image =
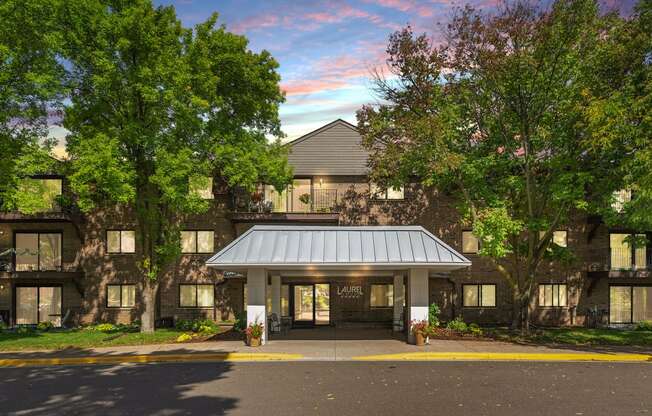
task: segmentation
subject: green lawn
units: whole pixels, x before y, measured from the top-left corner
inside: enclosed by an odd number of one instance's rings
[[[636,346],[652,346],[652,331],[577,328],[552,328],[548,329],[539,329],[535,330],[528,336],[521,336],[518,332],[514,332],[507,329],[496,329],[486,330],[487,334],[501,340],[521,342],[531,342],[545,344],[597,345]]]
[[[54,349],[104,347],[126,345],[137,345],[170,343],[175,342],[176,338],[185,331],[174,329],[158,329],[154,333],[144,334],[137,332],[127,332],[107,333],[77,329],[69,330],[56,330],[45,332],[36,331],[28,334],[19,334],[15,332],[5,331],[0,332],[0,351],[40,349]]]

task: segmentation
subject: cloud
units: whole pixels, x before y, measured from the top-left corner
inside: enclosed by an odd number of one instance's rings
[[[414,13],[421,17],[430,17],[434,15],[433,6],[428,6],[414,0],[364,0],[367,2],[377,4],[383,7],[388,8],[394,9],[406,13]]]

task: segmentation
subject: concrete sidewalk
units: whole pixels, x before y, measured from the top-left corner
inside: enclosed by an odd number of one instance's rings
[[[429,346],[419,347],[394,339],[376,339],[372,340],[270,340],[267,345],[257,348],[248,347],[241,341],[221,341],[180,344],[167,344],[85,349],[72,348],[63,350],[39,351],[0,352],[0,366],[84,364],[112,364],[132,362],[209,361],[266,361],[285,360],[320,361],[381,360],[386,361],[417,360],[534,360],[557,361],[643,361],[652,362],[652,350],[648,348],[629,348],[607,347],[584,348],[571,346],[545,346],[523,345],[493,341],[464,341],[432,340]]]

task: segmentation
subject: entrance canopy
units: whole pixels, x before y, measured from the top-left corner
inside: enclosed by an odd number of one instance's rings
[[[329,270],[354,269],[374,270],[427,269],[436,272],[444,272],[471,266],[470,261],[421,226],[321,226],[255,225],[207,261],[206,265],[227,271],[238,271],[254,268],[263,268],[269,270]]]

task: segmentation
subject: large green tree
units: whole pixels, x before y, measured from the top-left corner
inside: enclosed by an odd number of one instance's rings
[[[63,11],[66,40],[65,55],[70,65],[70,102],[65,111],[64,125],[71,133],[66,143],[70,159],[70,183],[81,209],[88,212],[100,205],[118,204],[134,208],[136,224],[137,264],[141,272],[143,301],[142,331],[152,331],[154,326],[156,292],[165,269],[179,254],[179,229],[185,217],[207,211],[210,203],[192,192],[195,185],[202,185],[203,178],[216,176],[228,184],[251,188],[260,180],[282,187],[291,176],[283,149],[277,141],[271,145],[266,136],[280,136],[278,107],[284,98],[279,86],[278,64],[268,52],[254,53],[249,50],[246,38],[228,32],[217,24],[216,14],[191,29],[182,27],[173,7],[154,7],[149,0],[89,0],[81,2],[66,2]]]
[[[43,191],[38,182],[25,180],[31,175],[55,169],[54,161],[48,154],[54,143],[47,138],[49,124],[60,110],[64,91],[65,71],[59,56],[62,44],[61,34],[54,21],[58,11],[58,3],[54,1],[24,0],[8,0],[0,2],[0,86],[0,182],[0,205],[3,210],[19,209],[28,214],[47,208],[41,195]]]
[[[589,63],[593,69],[589,74],[585,95],[588,103],[586,107],[587,146],[591,151],[620,162],[611,167],[610,177],[614,188],[631,190],[631,200],[614,210],[611,206],[610,194],[595,195],[602,203],[596,205],[596,210],[608,223],[641,231],[652,230],[652,0],[642,0],[636,5],[633,15],[625,20],[614,14],[606,17],[598,52]]]
[[[376,88],[382,104],[365,106],[358,113],[358,125],[365,144],[372,152],[372,172],[377,182],[397,186],[416,177],[424,184],[457,195],[461,214],[481,241],[480,254],[491,260],[512,290],[514,308],[513,325],[527,330],[538,269],[544,260],[571,261],[572,253],[552,243],[553,232],[568,223],[574,212],[590,209],[586,190],[611,194],[613,183],[604,180],[613,166],[603,153],[588,151],[585,115],[588,64],[600,43],[603,21],[598,12],[598,3],[590,0],[558,0],[545,9],[531,2],[510,2],[502,4],[497,13],[485,13],[466,6],[449,23],[445,42],[436,48],[426,35],[415,36],[409,27],[391,36],[388,48],[388,64],[392,77],[377,77]]]

